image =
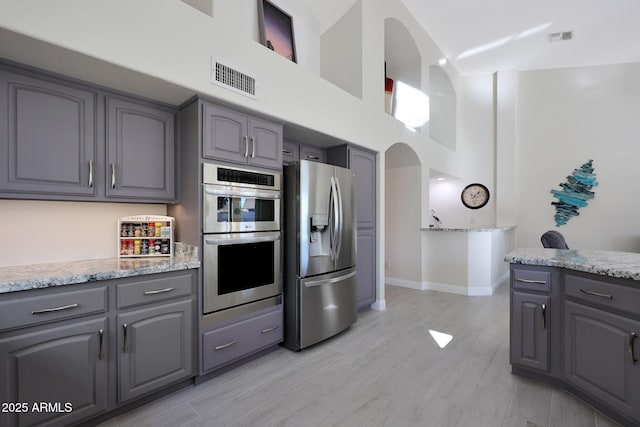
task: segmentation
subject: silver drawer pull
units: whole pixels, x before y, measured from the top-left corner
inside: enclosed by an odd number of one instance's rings
[[[173,291],[174,290],[173,286],[168,288],[158,290],[146,291],[145,290],[144,295],[152,295],[169,292]]]
[[[101,329],[99,331],[99,353],[98,357],[100,361],[101,360],[104,358],[104,331],[105,330]]]
[[[519,279],[516,278],[515,281],[518,282],[530,284],[547,284],[547,282],[545,281],[537,280]]]
[[[586,294],[600,297],[610,299],[614,298],[613,297],[612,295],[600,293],[583,289],[581,287],[580,292],[581,292]]]
[[[306,155],[306,159],[315,160],[319,160],[319,156],[313,155]]]
[[[275,330],[278,329],[279,325],[278,325],[273,326],[273,327],[261,330],[261,333],[265,334]]]
[[[63,306],[53,308],[49,308],[40,310],[32,311],[31,312],[32,315],[43,314],[53,312],[61,311],[70,309],[75,308],[79,306],[79,304],[75,303]]]
[[[235,344],[238,341],[234,340],[233,341],[223,345],[217,346],[214,349],[215,351],[227,348]]]

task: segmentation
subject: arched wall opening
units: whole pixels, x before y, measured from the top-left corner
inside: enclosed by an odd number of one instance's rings
[[[387,149],[385,153],[385,283],[416,288],[420,288],[422,272],[421,228],[422,192],[422,165],[415,151],[408,145],[404,143],[396,143]]]

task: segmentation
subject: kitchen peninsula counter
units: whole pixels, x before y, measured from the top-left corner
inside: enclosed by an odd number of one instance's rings
[[[175,256],[173,257],[141,258],[128,258],[124,259],[112,258],[63,262],[5,267],[0,267],[0,294],[43,288],[86,283],[121,278],[141,276],[151,274],[200,268],[200,263],[196,256]]]
[[[518,248],[506,255],[504,260],[509,263],[563,268],[593,274],[625,279],[640,280],[640,253],[635,253],[611,251],[557,249],[528,248]]]

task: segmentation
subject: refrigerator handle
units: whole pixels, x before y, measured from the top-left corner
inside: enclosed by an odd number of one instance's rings
[[[339,181],[336,177],[334,180],[337,194],[338,216],[337,227],[337,241],[335,253],[335,259],[339,258],[341,250],[342,241],[343,225],[344,225],[342,195],[340,187]]]
[[[337,258],[337,250],[338,244],[337,240],[339,237],[339,208],[340,210],[339,201],[339,194],[337,189],[335,177],[331,175],[331,207],[333,215],[332,214],[331,229],[330,235],[332,238],[330,239],[331,253],[331,259],[334,260]]]

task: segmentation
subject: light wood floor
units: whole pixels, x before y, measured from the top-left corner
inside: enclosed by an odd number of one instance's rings
[[[468,297],[431,291],[420,291],[392,286],[386,286],[387,311],[368,311],[361,314],[357,323],[344,333],[325,342],[298,353],[281,348],[199,385],[185,389],[104,423],[101,427],[128,426],[172,427],[183,426],[444,426],[600,427],[618,425],[566,392],[510,375],[508,352],[509,307],[508,288],[504,285],[493,297]],[[445,332],[454,338],[441,349],[429,331]]]

